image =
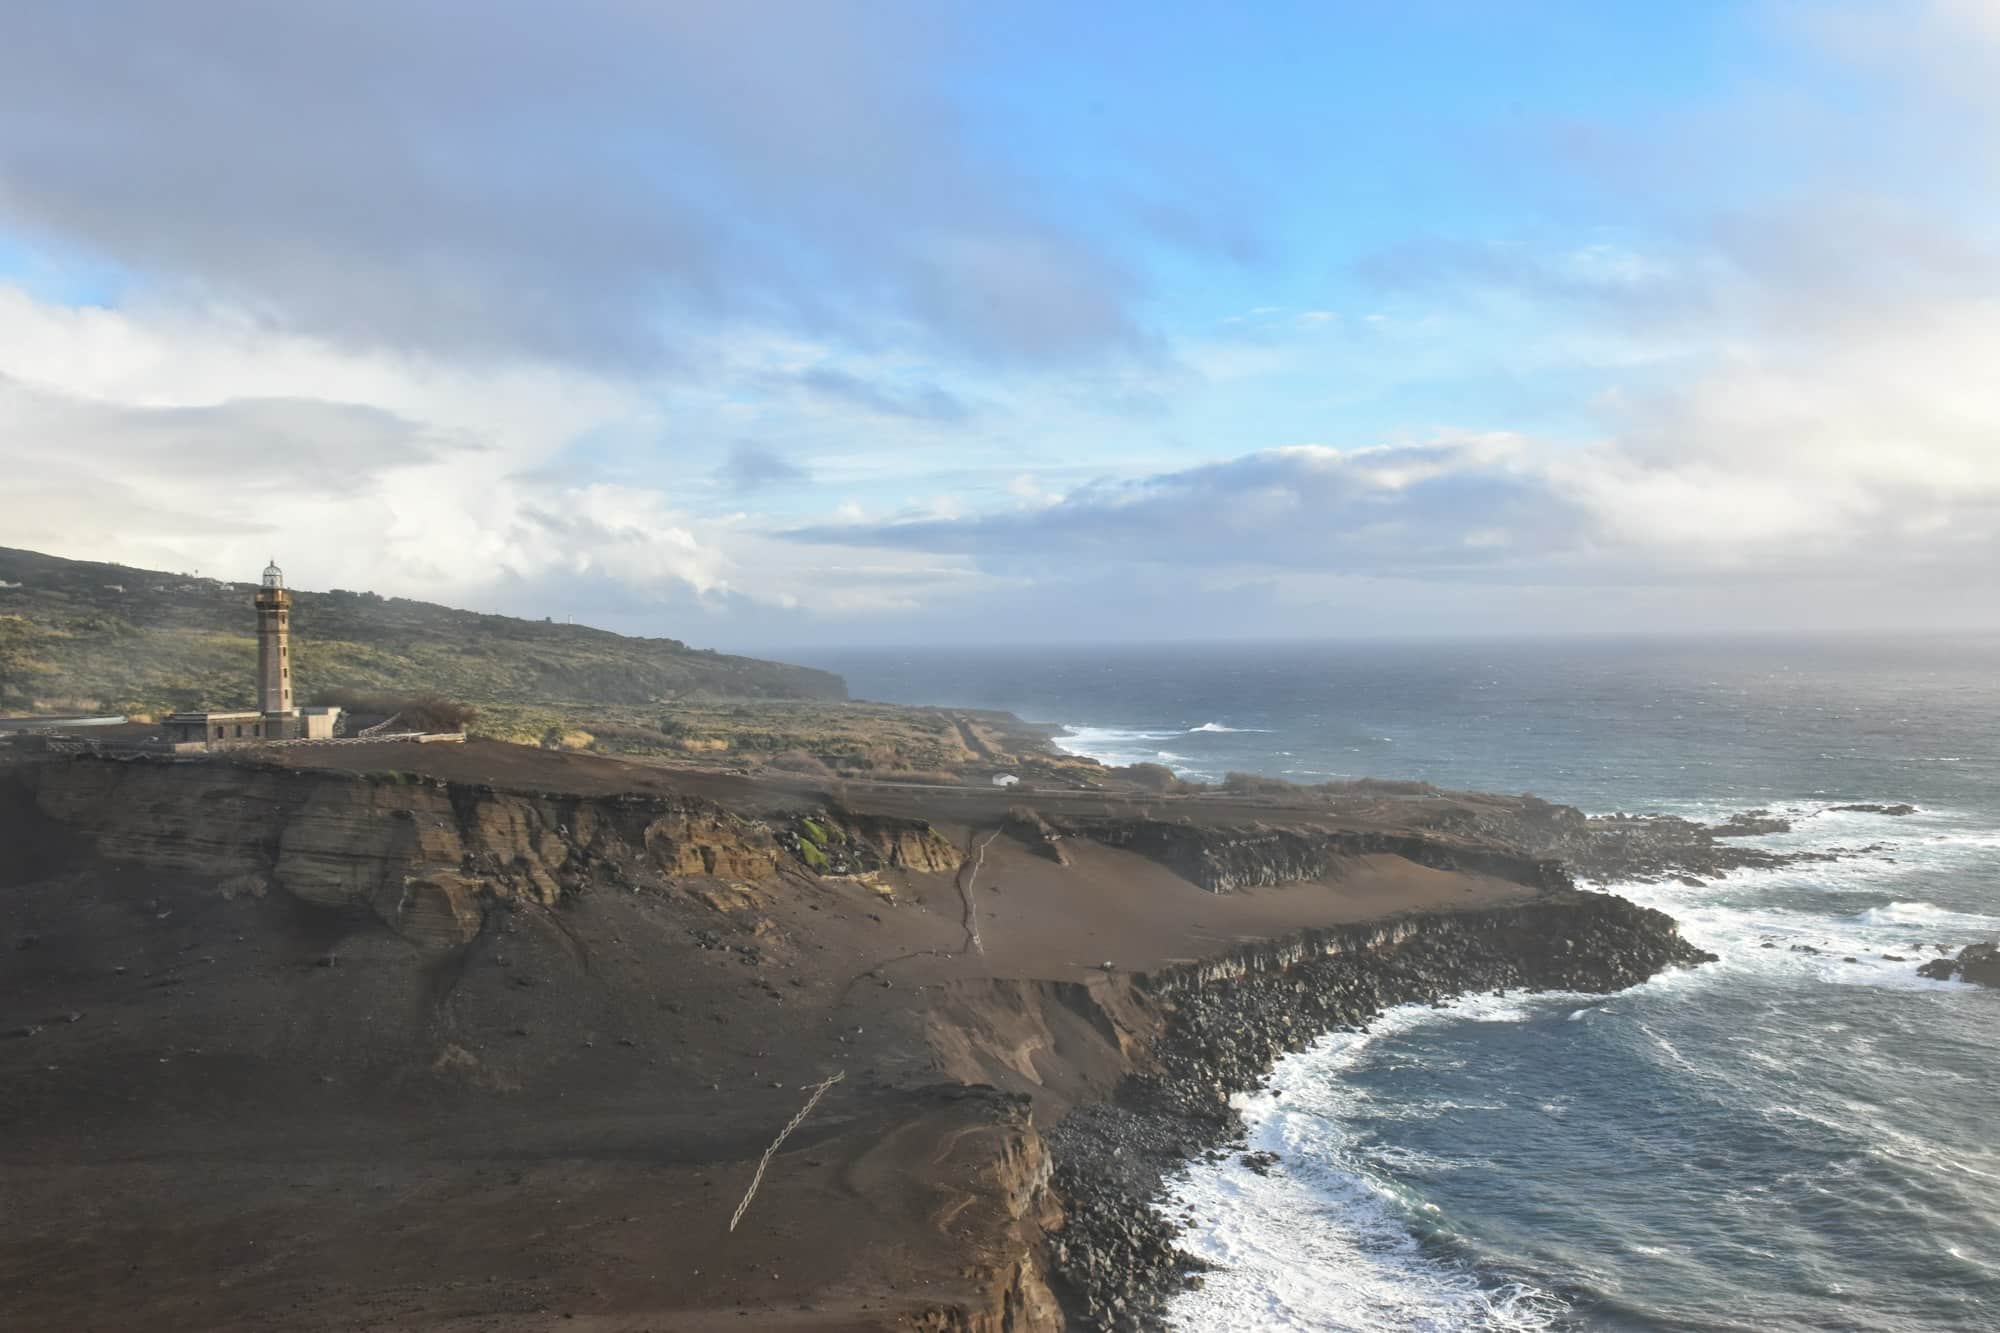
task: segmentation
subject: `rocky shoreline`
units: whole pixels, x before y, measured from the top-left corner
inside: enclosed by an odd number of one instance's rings
[[[1200,1279],[1200,1263],[1176,1248],[1177,1225],[1161,1210],[1164,1183],[1194,1157],[1219,1154],[1244,1128],[1230,1098],[1260,1086],[1279,1056],[1304,1049],[1328,1030],[1360,1030],[1392,1006],[1482,992],[1561,990],[1606,993],[1642,983],[1667,968],[1715,960],[1682,939],[1672,918],[1611,895],[1568,889],[1513,907],[1425,918],[1308,938],[1299,961],[1247,956],[1236,976],[1210,965],[1162,974],[1147,984],[1172,1006],[1167,1028],[1151,1052],[1153,1069],[1125,1079],[1113,1100],[1079,1108],[1047,1135],[1067,1225],[1050,1243],[1052,1284],[1074,1328],[1131,1330],[1161,1327],[1169,1297]]]
[[[1767,809],[1741,810],[1712,825],[1674,815],[1625,813],[1586,815],[1574,808],[1523,797],[1516,807],[1472,821],[1479,832],[1509,840],[1539,856],[1557,859],[1578,878],[1595,883],[1679,881],[1695,882],[1724,877],[1739,869],[1769,869],[1883,853],[1884,843],[1789,851],[1743,845],[1741,840],[1792,832],[1799,821],[1821,813],[1850,812],[1900,817],[1915,813],[1913,805],[1851,804],[1780,812]]]

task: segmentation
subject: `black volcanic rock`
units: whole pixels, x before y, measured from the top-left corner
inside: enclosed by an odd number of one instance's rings
[[[1714,880],[1740,869],[1766,869],[1802,863],[1833,861],[1856,855],[1879,854],[1880,847],[1785,851],[1740,844],[1742,839],[1792,830],[1791,820],[1767,810],[1743,811],[1713,825],[1676,816],[1621,813],[1592,816],[1530,796],[1509,807],[1487,810],[1467,823],[1466,832],[1515,845],[1534,856],[1555,859],[1580,880],[1597,883]]]
[[[1892,816],[1905,816],[1915,813],[1916,807],[1905,803],[1891,804],[1857,803],[1829,807],[1829,811],[1844,812],[1871,813]]]
[[[1073,1327],[1095,1330],[1161,1328],[1169,1295],[1198,1282],[1202,1264],[1175,1246],[1176,1226],[1159,1208],[1165,1180],[1188,1161],[1238,1139],[1242,1126],[1230,1095],[1258,1087],[1279,1056],[1303,1049],[1327,1030],[1363,1028],[1389,1006],[1505,989],[1610,992],[1638,984],[1667,968],[1715,960],[1681,938],[1671,917],[1612,895],[1560,889],[1518,906],[1307,932],[1298,943],[1271,942],[1242,950],[1228,963],[1216,960],[1150,977],[1146,987],[1171,1011],[1166,1031],[1153,1050],[1154,1070],[1125,1078],[1112,1102],[1080,1106],[1047,1134],[1055,1165],[1053,1181],[1068,1220],[1050,1248],[1054,1285]],[[1272,1162],[1252,1153],[1243,1160],[1254,1171]]]
[[[2000,988],[2000,944],[1983,942],[1968,945],[1955,957],[1940,958],[1920,965],[1917,970],[1920,975],[1937,980],[1960,980],[1989,987]]]
[[[1793,826],[1788,819],[1776,816],[1767,810],[1753,810],[1732,815],[1729,819],[1710,828],[1711,836],[1719,838],[1748,837],[1790,832]]]

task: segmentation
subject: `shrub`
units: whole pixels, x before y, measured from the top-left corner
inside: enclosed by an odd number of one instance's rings
[[[1222,790],[1237,795],[1268,796],[1281,796],[1295,794],[1300,790],[1297,785],[1283,779],[1235,771],[1226,774],[1222,784]]]
[[[1338,789],[1361,795],[1426,796],[1441,794],[1441,789],[1430,783],[1412,780],[1397,780],[1362,778],[1343,784],[1325,783],[1325,789],[1332,790]]]
[[[478,716],[477,709],[432,691],[413,695],[398,695],[339,688],[318,691],[315,702],[319,704],[340,707],[349,712],[398,716],[413,730],[428,732],[448,732],[466,729]]]
[[[594,737],[598,748],[638,752],[652,752],[669,751],[676,747],[676,742],[664,734],[649,727],[594,720],[589,725],[590,734]]]
[[[832,777],[832,771],[827,764],[816,756],[801,750],[788,750],[772,755],[766,762],[767,767],[774,769],[817,777]]]
[[[1164,794],[1179,793],[1194,790],[1196,786],[1180,778],[1167,766],[1156,763],[1140,763],[1110,770],[1113,775],[1145,791]]]

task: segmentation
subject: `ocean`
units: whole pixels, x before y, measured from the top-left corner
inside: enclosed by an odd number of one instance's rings
[[[1280,1064],[1265,1090],[1242,1099],[1250,1147],[1279,1155],[1268,1174],[1231,1160],[1196,1166],[1173,1187],[1185,1248],[1217,1265],[1172,1311],[1183,1330],[1967,1330],[2000,1328],[1999,992],[1918,978],[1916,961],[2000,933],[2000,638],[1970,637],[1551,641],[820,651],[804,659],[843,673],[858,698],[999,708],[1068,728],[1062,745],[1111,763],[1161,762],[1197,780],[1240,770],[1310,782],[1360,776],[1424,779],[1451,788],[1533,793],[1594,812],[1653,811],[1710,818],[1757,807],[1791,815],[1795,829],[1754,843],[1782,849],[1867,849],[1840,860],[1730,875],[1707,885],[1605,885],[1668,913],[1722,961],[1612,996],[1515,995],[1393,1011],[1364,1034],[1334,1034]],[[1915,804],[1907,817],[1830,810],[1843,803]]]

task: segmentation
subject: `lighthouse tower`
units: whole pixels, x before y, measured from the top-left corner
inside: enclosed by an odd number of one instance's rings
[[[297,713],[294,706],[289,656],[289,618],[291,599],[285,587],[282,571],[272,562],[265,568],[255,601],[258,617],[258,707],[264,716],[263,734],[267,738],[282,738],[297,735]]]

